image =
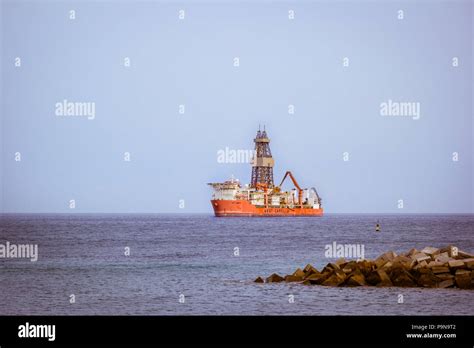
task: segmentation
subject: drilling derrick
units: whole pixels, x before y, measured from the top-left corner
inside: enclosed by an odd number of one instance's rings
[[[274,161],[272,157],[269,145],[270,140],[267,136],[265,129],[261,132],[259,128],[256,138],[254,139],[255,145],[255,156],[253,160],[252,168],[251,187],[256,188],[264,187],[267,188],[271,188],[274,186],[273,175],[273,171]]]

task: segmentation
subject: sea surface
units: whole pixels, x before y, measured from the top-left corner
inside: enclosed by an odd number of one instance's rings
[[[0,218],[0,243],[38,244],[38,262],[22,259],[0,259],[0,315],[223,315],[474,315],[474,291],[455,289],[395,288],[360,287],[356,288],[337,288],[289,283],[259,284],[252,282],[258,276],[267,276],[274,272],[288,274],[310,262],[319,269],[332,260],[325,257],[325,246],[331,243],[364,245],[365,258],[374,258],[386,251],[405,252],[414,247],[420,249],[426,246],[442,247],[452,243],[467,252],[474,253],[474,215],[328,215],[317,218],[216,218],[210,215],[154,215],[114,214],[34,215],[2,214]],[[382,232],[374,232],[377,221],[381,224]],[[125,255],[128,246],[131,255]]]

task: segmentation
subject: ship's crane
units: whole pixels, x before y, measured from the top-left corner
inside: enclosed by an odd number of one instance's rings
[[[298,184],[296,180],[290,171],[287,171],[284,176],[279,186],[280,187],[281,187],[288,175],[289,175],[295,187],[297,188],[298,192],[298,205],[302,205],[302,199],[303,191]]]

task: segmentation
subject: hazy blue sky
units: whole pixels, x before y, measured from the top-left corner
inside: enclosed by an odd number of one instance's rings
[[[328,213],[452,213],[473,212],[473,76],[472,72],[473,8],[472,1],[315,1],[285,2],[281,1],[163,2],[2,1],[2,101],[1,106],[2,192],[1,209],[6,212],[211,212],[209,182],[222,181],[233,175],[245,183],[250,181],[250,164],[218,164],[218,149],[251,149],[258,124],[266,124],[275,161],[275,181],[279,181],[286,170],[291,170],[304,187],[315,186],[323,198],[324,207]],[[56,103],[63,100],[95,103],[95,118],[56,116]],[[420,118],[380,115],[380,104],[389,101],[420,103]],[[125,151],[131,153],[131,162],[123,161]],[[68,209],[71,198],[77,202],[75,210]],[[295,114],[288,114],[288,104],[295,106]],[[240,67],[233,67],[235,56],[240,58]],[[124,67],[125,56],[130,58],[131,67]],[[185,19],[178,18],[180,8],[185,10]],[[290,21],[288,10],[295,10],[295,18]],[[343,57],[349,57],[349,66],[343,67]],[[185,105],[185,114],[179,114],[179,104]],[[349,161],[343,161],[343,152],[349,152]],[[398,200],[403,199],[404,209],[397,208]],[[21,58],[21,67],[15,67],[16,57]],[[453,68],[453,56],[458,58],[459,65]],[[16,152],[21,152],[21,161],[15,161]],[[75,19],[70,19],[70,10],[75,10]],[[453,161],[453,151],[458,153],[458,161]],[[184,200],[184,209],[179,208],[180,199]],[[397,19],[401,9],[405,18]]]

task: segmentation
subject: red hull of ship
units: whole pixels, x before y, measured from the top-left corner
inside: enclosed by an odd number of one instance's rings
[[[270,217],[277,216],[281,217],[288,216],[323,216],[323,209],[303,208],[297,206],[293,208],[285,207],[282,208],[278,207],[259,207],[252,205],[248,200],[210,200],[216,217]]]

